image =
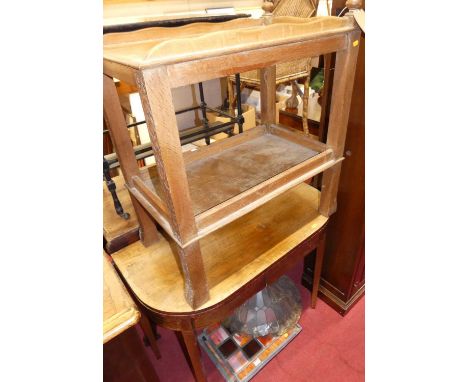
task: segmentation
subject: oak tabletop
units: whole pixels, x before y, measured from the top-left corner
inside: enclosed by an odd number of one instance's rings
[[[196,310],[205,310],[223,301],[248,282],[277,262],[290,251],[320,229],[329,220],[317,212],[321,192],[303,183],[200,240],[210,296],[209,300]],[[136,296],[144,305],[153,310],[168,313],[180,314],[194,311],[184,297],[184,285],[181,267],[178,263],[175,245],[162,237],[159,242],[145,248],[140,241],[128,246],[113,254],[113,258],[117,267]]]
[[[353,30],[355,26],[350,18],[327,17],[301,18],[284,16],[267,19],[237,19],[220,23],[196,23],[174,28],[157,27],[138,30],[133,32],[108,34],[104,35],[104,60],[122,64],[133,68],[140,69],[179,62],[187,61],[256,49],[322,37],[334,35]]]

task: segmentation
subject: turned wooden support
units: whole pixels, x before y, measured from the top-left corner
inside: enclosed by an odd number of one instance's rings
[[[345,16],[352,17],[354,17],[355,21],[363,31],[365,30],[364,13],[362,9],[362,1],[360,0],[348,0],[346,3],[346,7],[347,7],[349,11]]]
[[[271,24],[273,16],[273,14],[272,12],[275,7],[274,3],[270,1],[264,1],[262,5],[262,10],[263,8],[264,14],[262,15],[263,23],[266,25]]]
[[[298,91],[298,86],[296,82],[297,81],[291,81],[291,96],[285,101],[286,111],[290,112],[294,114],[297,114],[299,102],[297,99]]]
[[[272,16],[272,12],[275,7],[274,3],[271,1],[264,1],[262,5],[262,10],[264,11],[264,15],[262,16]]]
[[[350,14],[351,12],[351,15],[353,11],[358,9],[362,9],[362,0],[347,0],[345,4],[345,5],[348,9]]]

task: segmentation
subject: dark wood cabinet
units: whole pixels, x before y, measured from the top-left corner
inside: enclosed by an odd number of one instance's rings
[[[326,247],[320,283],[319,296],[343,316],[364,293],[365,279],[365,254],[364,243],[365,235],[364,231],[365,215],[364,163],[365,155],[364,145],[365,137],[365,99],[364,95],[365,71],[364,67],[365,47],[365,38],[363,34],[360,39],[360,49],[357,66],[345,148],[345,158],[343,162],[337,201],[338,208],[336,213],[330,218],[327,230]],[[312,282],[314,254],[307,256],[304,264],[303,283],[308,289]]]

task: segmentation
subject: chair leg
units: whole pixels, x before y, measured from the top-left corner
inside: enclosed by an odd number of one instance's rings
[[[324,254],[325,250],[325,245],[326,237],[324,232],[320,239],[319,243],[317,247],[316,254],[314,269],[314,275],[311,296],[311,309],[315,309],[317,301],[318,296],[318,292],[320,280],[323,261]]]

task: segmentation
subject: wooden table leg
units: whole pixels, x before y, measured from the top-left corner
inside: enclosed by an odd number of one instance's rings
[[[140,322],[140,324],[142,328],[144,333],[147,338],[154,353],[157,359],[161,359],[161,355],[159,349],[157,345],[156,338],[154,334],[154,331],[152,327],[152,324],[146,315],[142,312]]]
[[[314,270],[314,274],[312,287],[311,298],[311,308],[315,309],[317,301],[318,296],[318,292],[320,280],[323,261],[324,254],[325,250],[325,240],[326,236],[323,232],[319,241],[316,252]]]
[[[194,331],[181,331],[184,342],[186,348],[190,359],[190,364],[191,364],[194,375],[197,382],[206,382],[206,379],[204,369],[201,358],[201,353],[200,348],[197,341],[196,332]]]

